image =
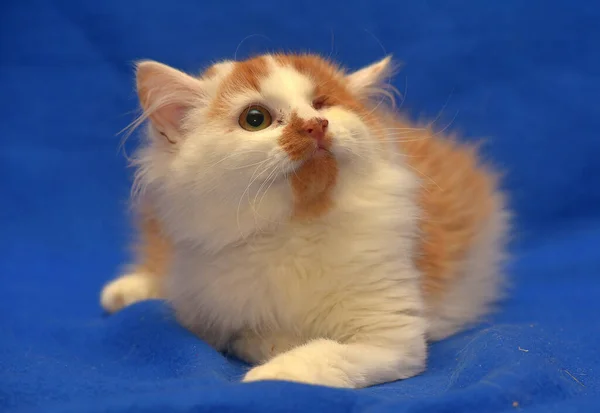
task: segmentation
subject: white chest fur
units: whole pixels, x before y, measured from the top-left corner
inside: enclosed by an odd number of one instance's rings
[[[413,308],[420,298],[414,282],[406,283],[419,277],[412,263],[418,209],[414,202],[415,179],[410,173],[390,166],[383,166],[367,179],[340,182],[336,195],[336,208],[325,217],[315,221],[282,225],[273,233],[257,235],[236,246],[231,246],[215,254],[207,254],[196,248],[177,247],[168,290],[169,299],[183,323],[216,347],[222,347],[231,336],[242,329],[270,329],[301,330],[302,334],[310,337],[351,335],[354,327],[350,320],[355,319],[358,324],[371,312],[400,311],[405,304]]]

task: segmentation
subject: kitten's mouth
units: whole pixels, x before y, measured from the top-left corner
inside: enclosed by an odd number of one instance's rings
[[[307,148],[302,157],[294,166],[290,171],[295,173],[308,167],[316,167],[326,165],[328,165],[331,161],[336,162],[335,157],[331,149],[331,144],[325,144],[325,145],[318,143],[320,144],[315,144],[311,149]]]
[[[308,157],[308,159],[321,158],[327,156],[333,157],[333,153],[331,151],[331,140],[318,140],[315,144],[312,153]]]
[[[329,149],[319,145],[314,151],[311,157],[314,158],[319,158],[327,156],[333,156],[333,155]]]

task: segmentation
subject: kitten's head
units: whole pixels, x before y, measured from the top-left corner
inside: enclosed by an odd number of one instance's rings
[[[376,109],[392,67],[390,57],[352,73],[347,73],[332,63],[313,55],[265,55],[241,62],[225,61],[213,65],[200,76],[192,76],[157,62],[143,61],[137,67],[137,89],[145,120],[149,118],[148,141],[138,154],[138,185],[147,190],[172,236],[184,239],[215,238],[228,242],[291,219],[302,220],[323,217],[335,206],[335,190],[346,174],[377,164],[384,155],[381,145],[382,127]]]

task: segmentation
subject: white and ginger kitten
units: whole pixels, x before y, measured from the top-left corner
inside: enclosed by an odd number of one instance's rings
[[[149,119],[146,140],[135,156],[137,196],[135,206],[141,220],[137,259],[128,272],[107,285],[101,295],[102,306],[111,313],[140,300],[164,297],[173,308],[179,321],[217,350],[231,353],[252,364],[243,381],[284,380],[338,387],[358,388],[415,376],[426,368],[427,341],[442,339],[476,321],[489,310],[499,293],[508,217],[495,174],[481,164],[474,148],[440,136],[427,127],[412,126],[381,104],[392,67],[390,57],[350,74],[319,56],[274,54],[241,61],[222,61],[196,77],[157,62],[144,61],[137,65],[137,90],[144,113],[138,122]]]

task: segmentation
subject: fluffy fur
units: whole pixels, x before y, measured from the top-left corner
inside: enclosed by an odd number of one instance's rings
[[[389,58],[349,74],[332,63],[313,55],[267,55],[240,62],[225,61],[214,65],[197,78],[156,62],[141,62],[137,69],[137,88],[144,114],[139,123],[149,118],[147,139],[136,155],[136,206],[140,212],[140,235],[137,260],[130,272],[106,285],[100,301],[109,312],[146,298],[164,297],[170,302],[180,322],[220,351],[228,351],[256,366],[245,375],[244,381],[278,379],[331,386],[357,388],[414,376],[426,367],[427,340],[444,338],[479,319],[498,295],[508,217],[493,174],[479,163],[475,149],[442,137],[425,128],[411,125],[383,106],[382,98],[389,94],[385,83],[394,66]],[[237,119],[246,107],[258,104],[269,110],[274,123],[258,132],[241,128]]]

